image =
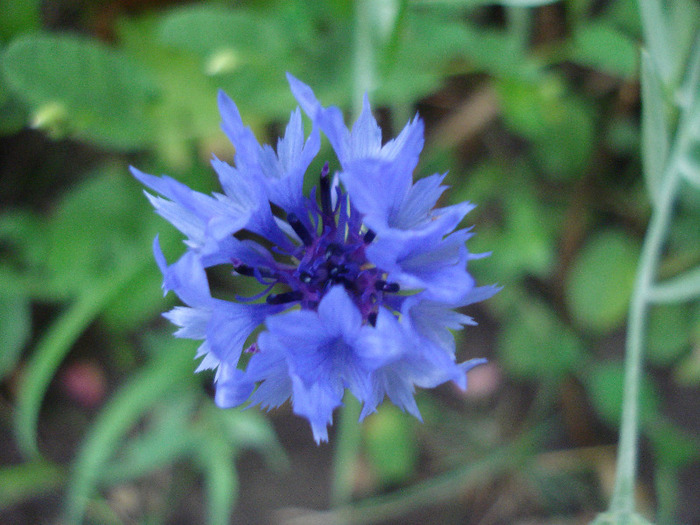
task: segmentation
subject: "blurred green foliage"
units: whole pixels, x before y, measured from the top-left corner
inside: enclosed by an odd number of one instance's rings
[[[21,128],[34,127],[57,143],[94,152],[87,165],[36,151],[38,166],[2,164],[11,184],[0,192],[0,376],[3,380],[1,430],[15,435],[16,456],[0,469],[0,506],[9,508],[36,495],[66,488],[63,515],[68,521],[121,522],[124,518],[106,504],[108,491],[184,463],[203,476],[208,523],[227,523],[240,487],[234,462],[244,448],[261,452],[271,468],[281,468],[287,460],[268,419],[256,412],[217,411],[201,385],[212,379],[192,375],[195,346],[163,334],[157,317],[170,303],[160,297],[160,275],[152,260],[150,244],[158,231],[167,255],[178,255],[180,239],[151,210],[126,168],[131,161],[151,172],[166,172],[203,191],[216,185],[205,163],[213,152],[230,159],[232,151],[220,134],[215,91],[223,88],[238,104],[246,120],[267,143],[295,105],[283,75],[286,70],[313,86],[322,102],[350,108],[355,14],[353,2],[205,1],[182,5],[148,1],[136,10],[119,1],[84,2],[69,24],[55,14],[71,2],[56,2],[52,9],[37,1],[7,0],[0,5],[0,130],[8,144],[16,136],[44,145]],[[449,170],[450,202],[469,200],[480,205],[468,220],[477,226],[469,248],[493,254],[472,266],[478,281],[505,286],[478,316],[496,327],[494,361],[505,371],[504,385],[538,391],[532,410],[517,412],[516,394],[493,397],[501,411],[457,415],[426,397],[421,403],[427,423],[424,430],[390,407],[367,419],[363,448],[378,490],[416,481],[425,457],[457,457],[462,464],[499,450],[514,428],[551,420],[568,446],[605,444],[609,437],[587,442],[567,420],[581,412],[566,412],[565,394],[573,383],[586,392],[575,403],[591,407],[586,416],[614,429],[620,414],[622,369],[619,349],[643,236],[685,100],[696,100],[700,78],[685,78],[697,53],[700,7],[690,0],[672,1],[662,9],[668,23],[647,40],[640,59],[641,23],[633,0],[548,2],[538,1],[382,1],[373,20],[377,76],[372,101],[388,130],[398,128],[418,109],[428,122],[428,145],[418,174]],[[642,388],[642,432],[651,444],[657,478],[678,485],[678,472],[698,459],[698,439],[664,408],[686,391],[700,387],[700,306],[696,300],[700,279],[700,123],[696,103],[694,136],[688,139],[684,183],[661,266],[667,299],[651,310],[647,350],[652,369]],[[44,410],[64,364],[88,354],[117,379],[108,401],[83,419],[80,442],[68,457],[53,454],[38,429],[47,424]],[[659,522],[671,523],[678,510],[677,492],[657,490]],[[162,497],[175,498],[188,489],[171,480]],[[143,517],[144,522],[167,522],[167,507]],[[482,354],[487,348],[464,348],[466,358]],[[522,453],[531,458],[544,450],[542,443]],[[504,472],[495,466],[488,481]]]

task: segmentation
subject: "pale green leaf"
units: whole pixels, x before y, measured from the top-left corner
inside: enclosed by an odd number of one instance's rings
[[[230,522],[232,512],[238,496],[238,478],[231,450],[223,437],[215,434],[202,434],[200,438],[196,456],[204,473],[207,498],[206,502],[208,523],[212,525],[224,524]]]
[[[582,343],[566,325],[558,319],[553,311],[543,304],[530,300],[526,308],[508,320],[499,334],[498,344],[501,363],[508,371],[516,376],[533,379],[559,379],[564,375],[577,369],[582,362],[584,349]]]
[[[60,466],[43,460],[38,460],[10,466],[5,466],[0,469],[0,509],[9,507],[25,500],[57,489],[64,483],[66,478],[64,468]]]
[[[37,431],[37,424],[40,408],[47,388],[61,362],[79,336],[96,317],[100,312],[143,267],[144,261],[136,261],[132,264],[123,266],[115,273],[95,282],[85,290],[69,308],[56,319],[39,341],[26,367],[18,397],[15,415],[15,431],[19,448],[27,456],[38,456]]]
[[[612,425],[619,424],[622,407],[624,373],[622,365],[618,363],[605,362],[597,364],[588,370],[587,377],[585,378],[590,401],[594,408],[605,421]],[[658,412],[660,401],[659,395],[650,379],[644,377],[640,387],[640,415],[642,422],[652,421]]]
[[[0,380],[12,371],[19,359],[22,351],[31,334],[31,315],[29,299],[18,291],[14,293],[3,288],[0,292]]]
[[[78,451],[66,499],[65,515],[68,523],[80,523],[87,505],[94,492],[98,487],[101,471],[112,456],[126,434],[151,407],[175,388],[186,382],[192,371],[192,354],[188,349],[189,345],[173,339],[169,344],[169,350],[161,353],[145,368],[132,376],[130,380],[104,407]]]
[[[575,30],[571,43],[570,57],[574,61],[610,74],[625,78],[633,77],[637,69],[637,48],[635,43],[626,35],[611,25],[601,22],[588,22],[578,26]]]
[[[151,120],[148,116],[150,106],[157,92],[148,72],[117,50],[83,37],[65,34],[38,34],[21,36],[13,41],[5,51],[2,64],[5,79],[14,92],[29,104],[35,112],[35,124],[54,134],[74,133],[80,137],[113,147],[130,148],[141,147],[152,137]]]
[[[609,230],[597,234],[584,246],[568,274],[566,284],[566,299],[569,310],[577,323],[583,327],[600,332],[604,332],[617,327],[623,322],[628,308],[634,281],[639,250],[637,243],[620,231]]]

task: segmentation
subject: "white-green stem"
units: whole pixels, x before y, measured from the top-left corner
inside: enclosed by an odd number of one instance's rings
[[[657,197],[643,245],[628,318],[628,330],[626,346],[623,402],[615,484],[610,509],[611,514],[620,518],[619,523],[628,523],[634,513],[635,505],[634,491],[636,483],[640,410],[639,409],[639,395],[642,376],[645,329],[649,308],[654,299],[655,281],[661,252],[670,223],[674,206],[681,180],[681,170],[682,160],[687,153],[690,134],[691,119],[689,113],[683,113],[679,123],[674,144],[659,185],[656,189]]]

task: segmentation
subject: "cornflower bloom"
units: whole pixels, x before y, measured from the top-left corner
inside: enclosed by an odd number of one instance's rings
[[[309,87],[288,74],[292,92],[314,127],[305,140],[300,109],[295,110],[276,149],[259,145],[250,129],[244,126],[236,105],[224,92],[218,94],[223,129],[235,147],[235,167],[214,157],[212,163],[224,191],[210,196],[195,191],[167,176],[155,177],[131,168],[136,178],[160,196],[146,194],[157,212],[187,236],[185,255],[169,266],[155,238],[154,255],[164,277],[164,291],[173,290],[186,305],[176,307],[164,315],[179,328],[174,335],[203,341],[196,356],[203,358],[198,370],[215,369],[215,402],[224,409],[250,401],[270,410],[290,399],[295,413],[308,419],[316,442],[328,440],[328,426],[347,389],[363,404],[360,420],[373,412],[385,398],[420,419],[414,396],[415,387],[431,388],[451,380],[464,390],[467,385],[466,372],[484,359],[455,362],[455,344],[452,332],[474,322],[454,309],[488,298],[498,290],[493,286],[477,286],[465,266],[474,257],[464,245],[471,233],[456,227],[473,206],[467,203],[434,209],[444,189],[442,175],[433,175],[413,183],[412,176],[423,146],[423,122],[416,116],[395,139],[382,145],[381,133],[365,96],[363,109],[352,129],[346,128],[341,110],[322,106]],[[265,287],[262,293],[233,302],[212,297],[205,268],[228,264],[235,279],[253,279]],[[320,131],[327,135],[340,165],[333,176],[326,162],[309,197],[303,194],[304,176],[320,149]]]

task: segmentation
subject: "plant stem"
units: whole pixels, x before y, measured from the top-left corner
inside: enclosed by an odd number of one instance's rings
[[[661,249],[670,220],[678,184],[678,177],[676,173],[670,173],[661,184],[659,199],[653,212],[644,242],[628,317],[628,330],[626,343],[625,372],[620,437],[618,446],[617,475],[611,506],[611,511],[619,513],[630,513],[634,511],[634,489],[636,481],[638,439],[639,429],[639,395],[642,373],[644,333],[650,302],[650,293],[654,282]]]
[[[616,480],[610,510],[612,514],[620,516],[632,516],[635,506],[634,489],[636,482],[639,424],[639,395],[642,373],[644,334],[649,307],[653,300],[654,285],[661,252],[672,216],[673,207],[680,184],[680,162],[687,151],[690,120],[687,115],[682,115],[678,128],[674,145],[658,189],[658,194],[643,245],[628,317],[628,329],[626,345],[625,370],[621,424],[616,471]]]

